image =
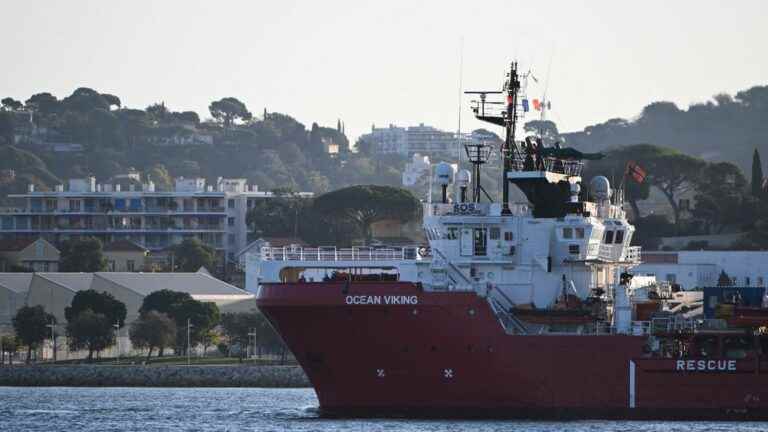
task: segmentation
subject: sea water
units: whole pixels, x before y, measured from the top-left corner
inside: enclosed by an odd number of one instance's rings
[[[643,432],[709,432],[713,431],[734,432],[768,432],[768,423],[696,422],[637,422],[591,421],[552,422],[532,421],[479,421],[383,419],[323,419],[318,416],[316,396],[311,389],[199,388],[22,388],[0,387],[0,431],[43,431],[48,432],[105,431],[325,431],[329,432],[356,431],[376,432],[455,431],[485,432],[490,431],[540,432],[549,431],[605,432],[610,431]]]

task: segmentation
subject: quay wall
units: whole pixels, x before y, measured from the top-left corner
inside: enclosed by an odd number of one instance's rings
[[[291,388],[310,387],[310,383],[301,368],[297,366],[250,366],[183,365],[161,366],[119,365],[51,365],[9,366],[0,367],[0,386],[62,386],[85,387],[256,387]]]

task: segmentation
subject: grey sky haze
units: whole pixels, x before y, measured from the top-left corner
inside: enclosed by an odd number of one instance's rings
[[[209,101],[227,96],[237,96],[258,116],[264,108],[290,114],[309,127],[312,121],[333,127],[341,117],[353,138],[375,125],[428,123],[451,131],[456,128],[460,38],[464,40],[464,89],[499,87],[507,63],[515,57],[544,81],[552,57],[549,92],[553,105],[552,116],[562,130],[571,131],[615,117],[631,118],[653,100],[670,100],[683,107],[721,92],[731,93],[768,82],[768,2],[764,1],[431,1],[191,1],[2,1],[3,64],[0,68],[0,95],[25,100],[35,92],[48,91],[62,98],[81,85],[118,95],[126,106],[140,108],[162,100],[173,110],[193,110],[207,118]],[[485,127],[471,118],[465,99],[463,129]],[[529,96],[537,96],[543,89],[530,87]]]

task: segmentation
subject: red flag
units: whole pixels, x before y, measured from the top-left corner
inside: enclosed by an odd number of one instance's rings
[[[638,184],[643,182],[647,175],[646,171],[641,167],[634,161],[628,161],[626,169],[626,174],[633,178]]]
[[[540,111],[542,107],[541,108],[541,103],[539,99],[533,99],[533,105],[535,110]]]

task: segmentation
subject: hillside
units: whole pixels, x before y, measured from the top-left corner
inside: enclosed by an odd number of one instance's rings
[[[3,99],[3,110],[0,114],[0,142],[14,157],[3,158],[4,164],[17,170],[17,178],[51,186],[66,178],[93,175],[103,181],[132,167],[151,176],[161,189],[169,187],[169,178],[180,176],[200,176],[212,179],[220,176],[244,177],[264,190],[279,188],[323,192],[358,183],[400,184],[400,172],[405,161],[398,158],[376,160],[351,152],[341,119],[334,128],[312,124],[309,128],[289,115],[264,111],[259,116],[252,114],[242,102],[232,97],[210,102],[210,120],[201,121],[197,113],[172,111],[162,103],[152,105],[143,110],[122,108],[119,97],[80,87],[62,100],[46,92],[34,95],[24,102]]]
[[[733,95],[723,94],[715,95],[711,101],[692,105],[683,110],[671,102],[654,102],[645,107],[636,119],[629,120],[617,118],[587,127],[582,132],[566,133],[561,135],[569,145],[584,151],[602,151],[615,147],[643,143],[649,143],[674,149],[710,161],[726,161],[734,163],[747,173],[750,168],[753,152],[756,148],[763,154],[768,154],[768,86],[756,86]]]

